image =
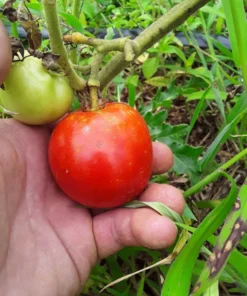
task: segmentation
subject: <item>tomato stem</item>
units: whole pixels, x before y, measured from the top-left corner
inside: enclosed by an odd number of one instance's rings
[[[99,110],[99,101],[98,94],[99,88],[95,86],[91,86],[90,89],[91,106],[91,111],[94,111]]]

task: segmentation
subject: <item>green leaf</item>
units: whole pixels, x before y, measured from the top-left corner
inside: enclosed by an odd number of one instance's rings
[[[79,20],[78,19],[78,18],[71,14],[60,11],[59,13],[66,22],[69,25],[78,32],[83,33],[83,28]]]
[[[144,293],[144,288],[146,276],[145,278],[145,272],[143,272],[141,276],[141,279],[139,283],[138,282],[138,287],[137,296],[142,296]]]
[[[114,30],[111,26],[110,28],[107,28],[107,33],[104,38],[106,40],[112,40],[113,39],[115,35]]]
[[[131,84],[136,87],[138,86],[139,78],[139,76],[137,75],[132,75],[127,78],[127,83],[126,81],[127,85],[130,84]]]
[[[180,222],[178,223],[183,223],[183,221],[179,214],[174,211],[168,207],[164,204],[159,202],[143,202],[136,200],[137,201],[133,201],[125,205],[125,207],[130,208],[136,208],[149,207],[158,212],[160,215],[168,217],[173,221]]]
[[[202,147],[192,147],[186,144],[180,144],[175,142],[175,143],[170,144],[168,145],[169,147],[172,151],[174,155],[174,162],[173,169],[177,174],[181,175],[185,174],[189,176],[191,179],[192,183],[196,183],[196,181],[198,181],[200,174],[199,166],[198,161],[199,158],[202,153],[203,149]],[[162,142],[164,143],[166,142],[161,140],[163,139],[158,139]]]
[[[95,16],[97,12],[97,8],[96,5],[94,5],[91,1],[87,0],[85,0],[83,5],[82,10],[89,18],[93,19]]]
[[[145,81],[145,83],[151,85],[151,86],[160,87],[164,87],[169,85],[170,81],[171,80],[163,76],[156,76],[154,77],[153,77]]]
[[[219,9],[215,9],[215,8],[208,5],[207,5],[203,7],[202,6],[201,11],[209,14],[214,14],[221,17],[225,19],[225,14],[221,11]]]
[[[167,117],[167,111],[165,110],[163,110],[155,114],[151,112],[147,112],[144,116],[144,118],[148,125],[151,130],[156,127],[159,127],[163,124]]]
[[[176,54],[184,63],[185,65],[187,61],[187,60],[185,56],[183,51],[179,48],[171,45],[167,45],[166,43],[166,45],[162,47],[162,52],[168,54]]]
[[[189,137],[192,130],[197,120],[203,109],[207,95],[210,90],[210,88],[208,88],[202,93],[199,101],[193,113],[192,117],[190,121],[190,125],[188,133],[186,138],[186,142],[188,142]]]
[[[185,207],[183,214],[183,217],[189,219],[196,221],[198,220],[196,218],[192,211],[187,204],[186,202]]]
[[[149,59],[145,61],[142,67],[143,73],[146,79],[147,79],[153,76],[156,72],[158,68],[159,64],[158,59],[156,58],[149,58]]]
[[[153,140],[158,140],[163,142],[168,145],[175,141],[182,143],[184,142],[184,138],[187,133],[189,128],[188,125],[184,124],[173,126],[169,124],[164,124],[160,126],[156,126],[150,129],[150,133]]]
[[[213,285],[208,288],[203,294],[203,296],[217,296],[221,295],[219,293],[219,284],[217,280]]]
[[[133,107],[134,107],[136,98],[136,87],[132,84],[128,84],[128,104]]]
[[[187,99],[186,101],[199,100],[202,98],[205,93],[205,91],[199,91],[197,92],[196,92],[186,95]],[[207,92],[207,93],[205,97],[206,100],[215,100],[215,94],[212,88]],[[219,91],[218,93],[219,93],[221,100],[226,100],[227,96],[227,92],[223,91]]]
[[[243,112],[243,110],[247,109],[247,93],[245,92],[238,97],[235,97],[236,101],[235,105],[233,107],[227,116],[226,120],[228,124],[229,123],[235,119],[237,117]],[[243,115],[244,117],[244,114]]]
[[[239,43],[240,39],[245,40],[246,45],[245,48],[246,50],[247,44],[246,19],[243,0],[234,0],[234,4],[231,0],[222,0],[223,5],[226,18],[226,21],[229,32],[230,41],[231,41],[232,50],[236,66],[240,68],[240,55],[239,48],[240,44]],[[238,24],[236,24],[234,17],[238,18],[242,24],[242,28],[237,27]],[[233,11],[233,4],[235,9],[234,14]]]

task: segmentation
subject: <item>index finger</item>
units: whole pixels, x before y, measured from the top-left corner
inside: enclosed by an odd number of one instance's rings
[[[1,85],[8,73],[10,69],[12,60],[11,47],[9,38],[7,33],[1,21],[0,22],[0,45],[1,43],[0,50],[0,85]]]

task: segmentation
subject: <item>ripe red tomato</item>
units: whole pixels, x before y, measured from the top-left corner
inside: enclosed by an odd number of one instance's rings
[[[76,111],[65,117],[56,127],[51,137],[49,145],[49,161],[52,172],[57,183],[61,188],[69,197],[83,205],[90,208],[110,208],[122,205],[136,198],[144,189],[148,183],[151,175],[152,165],[152,144],[148,128],[144,120],[138,112],[126,104],[122,103],[108,103],[103,109],[88,112]]]

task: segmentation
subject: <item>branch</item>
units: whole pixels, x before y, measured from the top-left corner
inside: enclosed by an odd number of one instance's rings
[[[180,25],[190,16],[194,13],[200,8],[211,0],[184,0],[183,2],[173,7],[170,11],[155,22],[145,30],[137,37],[133,40],[139,45],[139,55],[146,51],[167,34]],[[101,83],[102,90],[110,81],[131,63],[125,59],[125,54],[121,53],[117,53],[105,66],[99,73],[99,79]]]
[[[91,65],[89,65],[81,66],[76,64],[72,64],[74,70],[79,71],[77,72],[81,72],[82,75],[86,75],[85,76],[90,74],[91,70]]]
[[[46,22],[49,34],[50,42],[53,54],[59,54],[60,56],[58,62],[61,67],[64,71],[69,80],[71,87],[76,90],[82,90],[86,87],[86,83],[84,79],[78,76],[74,70],[70,62],[65,48],[63,44],[57,13],[56,0],[43,0],[43,5]]]
[[[64,43],[65,42],[77,44],[82,44],[91,46],[95,48],[97,52],[102,53],[107,53],[113,51],[117,51],[124,52],[126,61],[133,61],[134,57],[139,54],[139,47],[138,43],[126,37],[122,38],[119,38],[111,40],[106,40],[88,37],[83,34],[76,32],[69,35],[67,35],[63,36]]]
[[[72,15],[73,15],[79,19],[80,15],[81,1],[79,0],[73,0],[72,7]],[[75,64],[77,64],[78,59],[77,52],[78,54],[77,49],[78,48],[76,48],[72,50],[69,55],[70,57],[71,62]]]

